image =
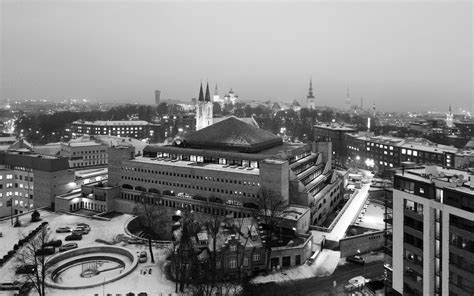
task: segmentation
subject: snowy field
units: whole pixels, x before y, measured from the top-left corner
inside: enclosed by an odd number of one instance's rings
[[[115,282],[93,288],[77,290],[69,290],[47,289],[46,295],[69,296],[78,296],[82,295],[86,296],[103,295],[111,294],[115,296],[118,294],[126,295],[129,291],[137,294],[141,292],[145,292],[149,295],[166,295],[173,294],[175,286],[174,282],[167,280],[162,270],[163,264],[166,257],[166,250],[154,248],[155,264],[151,264],[150,253],[146,263],[140,263],[136,269],[130,274],[123,278]],[[86,223],[90,225],[91,229],[88,235],[83,235],[82,240],[74,241],[78,244],[79,248],[96,245],[102,245],[94,240],[99,239],[111,242],[118,234],[126,234],[124,229],[126,222],[133,216],[125,214],[116,217],[109,221],[105,221],[73,215],[55,213],[44,211],[40,211],[42,221],[49,221],[49,240],[61,239],[65,243],[64,238],[70,233],[56,233],[55,231],[58,227],[67,226],[73,228],[78,223]],[[4,234],[0,240],[0,253],[7,253],[20,238],[27,235],[30,231],[37,227],[41,222],[29,224],[30,215],[24,215],[20,220],[26,226],[17,228],[12,227],[10,220],[0,221],[0,231]],[[11,282],[18,279],[15,273],[18,262],[13,258],[0,269],[0,282]],[[125,247],[133,252],[148,251],[147,245],[136,244],[128,244],[120,241],[117,246]],[[0,295],[13,295],[13,293],[0,291]],[[35,295],[34,291],[29,295]]]

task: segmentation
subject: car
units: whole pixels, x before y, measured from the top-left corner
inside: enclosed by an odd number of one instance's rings
[[[71,228],[66,226],[64,227],[60,227],[56,229],[56,233],[64,233],[71,232]]]
[[[76,240],[81,240],[82,238],[82,234],[78,233],[73,233],[70,235],[66,236],[65,240],[67,241]]]
[[[50,241],[44,244],[44,247],[49,246],[56,247],[60,247],[62,245],[62,241],[60,240],[52,240],[54,241]]]
[[[141,251],[143,252],[140,252],[139,258],[139,262],[142,263],[148,262],[147,261],[147,252],[145,251]]]
[[[59,252],[62,252],[70,250],[77,248],[78,248],[78,247],[77,243],[68,243],[63,245],[59,248]]]
[[[349,280],[347,284],[344,285],[344,291],[348,292],[352,292],[358,290],[366,284],[369,280],[366,279],[362,276],[358,276]]]
[[[356,255],[354,256],[350,256],[346,257],[346,261],[349,262],[351,262],[357,264],[361,264],[361,265],[365,264],[365,259],[360,256]]]
[[[78,226],[75,229],[74,227],[73,233],[76,232],[82,234],[88,234],[90,230],[89,228],[86,228]]]
[[[55,248],[51,246],[45,246],[45,247],[36,251],[35,254],[37,256],[44,256],[51,255],[55,253]]]
[[[84,223],[78,223],[75,225],[82,227],[89,228],[90,230],[90,226],[88,224]]]
[[[16,270],[16,274],[31,274],[35,272],[36,270],[36,266],[32,264],[25,264],[27,265],[22,265],[17,268]]]

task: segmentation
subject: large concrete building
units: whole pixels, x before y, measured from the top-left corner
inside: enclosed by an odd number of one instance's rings
[[[395,175],[394,184],[391,217],[386,217],[392,220],[391,233],[387,234],[389,247],[391,263],[385,265],[394,290],[402,295],[474,295],[474,289],[474,218],[474,175],[463,171],[449,169],[433,166],[420,167],[401,171]]]
[[[254,210],[259,207],[259,195],[262,188],[272,189],[283,201],[285,205],[297,205],[310,208],[308,213],[293,221],[295,227],[301,232],[307,230],[310,224],[321,224],[342,199],[342,176],[331,168],[331,143],[297,144],[283,143],[281,138],[235,118],[230,117],[178,140],[172,145],[150,145],[144,148],[142,156],[136,156],[133,147],[109,147],[109,172],[107,185],[111,188],[120,187],[120,194],[111,198],[116,198],[112,208],[107,208],[108,211],[130,212],[137,200],[144,196],[164,206],[177,208],[188,204],[195,211],[214,215],[251,216]],[[69,210],[67,206],[61,210]]]
[[[69,169],[68,159],[63,157],[40,155],[27,151],[7,151],[0,153],[0,217],[7,216],[13,214],[19,214],[40,207],[54,207],[55,197],[72,189],[75,185],[75,179],[74,172]]]

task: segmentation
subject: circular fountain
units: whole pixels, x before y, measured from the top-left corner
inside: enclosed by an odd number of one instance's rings
[[[138,263],[138,258],[130,251],[124,248],[112,246],[95,246],[71,250],[57,255],[51,258],[48,262],[48,268],[52,273],[47,277],[46,284],[51,287],[61,289],[74,289],[89,288],[113,282],[127,275],[135,269]]]

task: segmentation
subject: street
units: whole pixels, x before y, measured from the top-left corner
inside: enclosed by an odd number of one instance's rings
[[[331,276],[325,277],[317,277],[284,283],[270,283],[254,286],[250,295],[270,295],[274,296],[281,295],[304,296],[309,295],[343,295],[343,286],[352,278],[364,274],[364,270],[365,270],[365,277],[371,279],[380,278],[384,273],[383,261],[378,261],[366,264],[365,267],[361,265],[347,264],[343,266],[339,266]],[[337,284],[336,288],[332,287],[335,280]]]

